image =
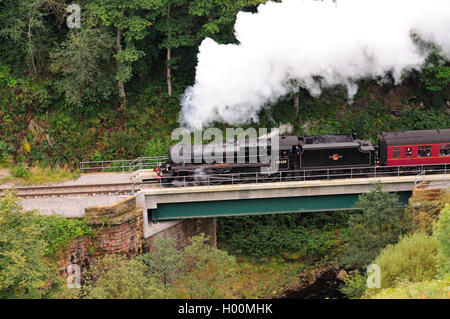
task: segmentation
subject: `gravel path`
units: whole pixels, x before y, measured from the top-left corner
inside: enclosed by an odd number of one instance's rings
[[[24,211],[35,210],[44,215],[50,215],[54,214],[69,217],[84,217],[84,208],[92,206],[100,206],[112,204],[121,200],[124,197],[116,196],[82,196],[80,197],[62,197],[35,199],[22,199],[22,203]]]
[[[101,184],[112,183],[110,184],[119,183],[124,183],[131,182],[132,173],[128,172],[122,173],[93,173],[81,175],[77,180],[69,181],[61,183],[55,185],[82,185]]]
[[[24,210],[36,210],[44,215],[50,215],[55,214],[70,217],[83,217],[85,207],[106,205],[114,203],[120,200],[120,196],[113,195],[109,196],[81,196],[65,197],[43,198],[31,198],[21,199]],[[131,177],[132,173],[127,172],[125,173],[94,173],[81,175],[78,179],[61,183],[53,184],[54,185],[62,186],[79,185],[85,185],[125,183],[132,182]],[[0,188],[13,187],[12,185],[2,184]]]

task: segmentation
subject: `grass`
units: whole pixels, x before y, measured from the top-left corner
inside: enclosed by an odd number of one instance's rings
[[[77,179],[80,175],[79,170],[74,170],[70,167],[57,165],[53,167],[37,165],[29,168],[21,165],[15,165],[8,163],[3,163],[0,167],[9,170],[10,174],[11,175],[0,179],[0,184],[8,183],[19,186],[26,185],[41,185],[48,184],[65,182],[65,181]]]
[[[239,257],[237,263],[237,275],[232,285],[233,297],[238,299],[259,298],[272,298],[280,294],[281,290],[298,285],[299,276],[303,271],[307,271],[311,267],[300,262],[287,262],[280,258],[271,258],[261,262],[257,262]]]

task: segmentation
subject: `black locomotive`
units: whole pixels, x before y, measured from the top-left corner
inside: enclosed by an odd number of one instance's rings
[[[352,134],[341,135],[295,136],[278,136],[277,172],[286,172],[302,170],[326,169],[355,167],[366,167],[375,165],[375,148],[369,140],[359,140]],[[273,162],[269,162],[261,154],[272,156],[272,147],[270,139],[259,139],[251,144],[247,138],[230,143],[217,144],[213,146],[211,144],[191,147],[186,154],[179,153],[178,161],[173,158],[174,150],[172,146],[169,155],[169,162],[162,166],[164,176],[190,176],[196,174],[201,170],[201,174],[218,174],[239,173],[260,172],[262,167],[266,167],[269,175],[271,171],[270,168]],[[208,147],[221,150],[220,156],[215,156],[214,151],[210,157],[204,155]]]
[[[157,169],[157,179],[163,177],[165,182],[181,181],[186,182],[202,180],[202,177],[215,175],[214,179],[226,183],[239,181],[248,182],[255,181],[262,176],[271,176],[286,177],[288,181],[290,176],[295,177],[302,174],[304,178],[314,176],[321,178],[330,173],[337,175],[345,171],[358,171],[360,177],[378,167],[384,169],[389,175],[392,168],[402,172],[420,173],[422,169],[427,169],[426,165],[431,169],[447,172],[450,162],[450,129],[439,129],[435,130],[422,130],[398,132],[381,132],[378,151],[369,140],[357,139],[354,134],[303,136],[279,136],[277,140],[261,138],[250,142],[248,138],[228,143],[201,145],[184,148],[186,154],[178,153],[177,160],[172,156],[177,154],[172,146],[169,153],[169,161]],[[272,161],[267,161],[268,157],[272,157]],[[278,147],[273,147],[276,140]],[[213,180],[207,177],[209,183]],[[277,164],[274,170],[273,163]]]

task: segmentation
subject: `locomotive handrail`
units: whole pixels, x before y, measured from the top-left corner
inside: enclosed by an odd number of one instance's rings
[[[170,186],[174,187],[181,186],[208,186],[226,183],[230,184],[251,183],[277,182],[290,181],[299,181],[341,178],[348,178],[352,179],[364,177],[386,177],[423,175],[438,174],[447,174],[449,165],[447,164],[431,164],[427,165],[384,166],[338,168],[334,168],[311,170],[280,171],[269,173],[254,172],[250,173],[214,174],[196,174],[188,176],[182,176],[182,183],[176,177],[172,176],[167,177],[163,176],[158,181],[159,186]],[[188,171],[179,171],[182,172],[190,172]],[[287,172],[286,176],[282,175]]]

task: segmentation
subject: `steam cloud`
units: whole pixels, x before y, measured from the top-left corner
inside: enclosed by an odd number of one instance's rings
[[[423,40],[433,42],[441,48],[444,55],[450,57],[450,0],[327,0],[323,1],[307,0],[285,0],[280,3],[269,2],[259,6],[257,13],[239,12],[235,26],[235,34],[239,44],[221,45],[209,38],[204,40],[199,49],[195,84],[187,89],[183,98],[180,122],[189,128],[197,129],[214,121],[221,121],[233,124],[240,124],[257,119],[257,112],[261,107],[297,90],[299,86],[307,89],[313,97],[320,95],[322,88],[345,85],[350,99],[357,93],[356,80],[363,78],[374,78],[382,81],[387,72],[391,73],[396,83],[400,82],[402,74],[411,70],[421,68],[428,53],[414,42],[411,36],[414,32]]]

